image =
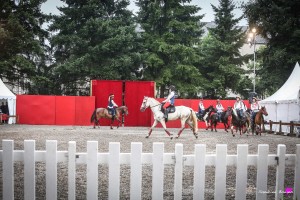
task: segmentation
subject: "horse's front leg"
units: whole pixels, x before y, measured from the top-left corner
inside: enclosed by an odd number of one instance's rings
[[[147,136],[145,137],[148,138],[149,138],[153,130],[157,124],[158,122],[159,121],[155,120],[149,131]]]
[[[113,125],[114,119],[111,120],[110,129],[113,129]]]
[[[232,124],[230,128],[231,130],[232,136],[235,137],[234,130],[233,131],[234,127]]]
[[[118,124],[117,128],[119,128],[122,123],[121,119],[120,121],[119,118],[116,118],[119,123]]]
[[[168,136],[171,136],[172,135],[167,129],[164,119],[163,118],[160,122]],[[173,137],[170,137],[170,139],[173,139]]]

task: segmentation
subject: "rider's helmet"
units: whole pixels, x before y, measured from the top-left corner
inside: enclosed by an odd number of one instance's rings
[[[253,96],[252,99],[256,101],[257,101],[257,98]]]
[[[238,95],[237,94],[236,99],[240,99],[242,98]]]
[[[171,91],[175,91],[175,86],[174,85],[170,85],[169,88]]]

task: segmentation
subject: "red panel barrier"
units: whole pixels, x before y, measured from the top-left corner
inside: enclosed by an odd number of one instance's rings
[[[141,112],[140,109],[144,96],[154,97],[155,89],[155,82],[151,81],[126,81],[125,84],[125,103],[128,108],[130,114],[126,117],[124,122],[125,126],[150,126],[151,119],[151,111],[152,110],[148,109],[144,112]]]
[[[30,95],[18,95],[17,98],[17,107],[16,112],[17,110],[17,115],[19,115],[19,122],[20,124],[47,125],[54,125],[55,123],[55,96],[50,96]]]
[[[17,114],[19,117],[19,123],[22,124],[45,125],[90,125],[90,118],[93,111],[95,107],[95,97],[64,96],[52,96],[30,95],[17,95]]]
[[[71,125],[75,124],[75,96],[57,96],[55,97],[56,103],[55,111],[56,113],[56,119],[55,124],[58,125]]]
[[[95,97],[80,97],[78,96],[74,98],[76,103],[75,108],[75,117],[76,115],[75,121],[75,125],[91,125],[90,120],[92,114],[95,108]]]

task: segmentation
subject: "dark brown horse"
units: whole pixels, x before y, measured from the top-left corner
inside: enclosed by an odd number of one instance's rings
[[[261,135],[261,133],[265,131],[264,122],[264,120],[263,115],[268,116],[268,114],[265,106],[262,106],[258,112],[257,112],[255,117],[254,124],[252,127],[252,134],[254,133],[254,129],[255,129],[256,135]]]
[[[111,119],[111,125],[110,123],[111,129],[113,129],[112,125],[115,119],[119,122],[117,128],[122,124],[122,121],[119,119],[121,115],[126,114],[124,115],[128,115],[128,108],[125,106],[121,106],[116,108],[116,113],[114,119],[112,116],[109,112],[107,108],[96,108],[93,113],[91,117],[91,123],[94,123],[94,129],[97,124],[99,128],[100,127],[100,123],[99,122],[100,118],[101,118]]]

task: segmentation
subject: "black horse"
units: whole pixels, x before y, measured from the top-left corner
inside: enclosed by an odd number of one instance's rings
[[[208,115],[207,119],[208,117],[207,121],[208,119],[208,124],[206,128],[207,131],[210,126],[212,132],[214,129],[216,133],[217,131],[216,127],[218,122],[219,121],[218,116],[216,112],[216,109],[212,106],[214,105],[210,105],[207,109],[208,111]]]
[[[236,131],[235,132],[239,131],[240,135],[241,135],[247,131],[247,136],[248,136],[250,124],[251,117],[250,117],[249,113],[245,112],[244,112],[243,116],[239,116],[236,111],[237,110],[231,109],[231,112],[229,113],[230,117],[230,123],[231,131],[234,138],[235,135],[233,130],[235,126]]]

